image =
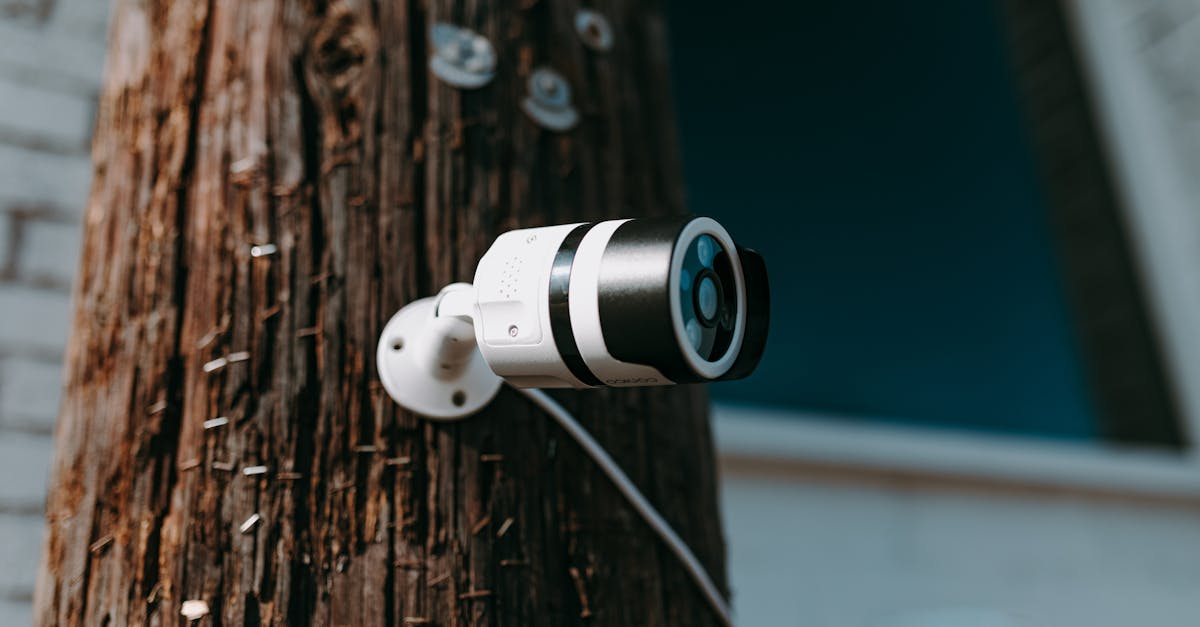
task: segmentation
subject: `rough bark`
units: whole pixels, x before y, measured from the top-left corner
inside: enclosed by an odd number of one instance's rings
[[[497,233],[518,226],[683,211],[682,189],[668,98],[663,19],[658,5],[612,0],[598,4],[615,26],[616,46],[607,55],[586,51],[572,31],[577,2],[205,0],[121,0],[115,10],[110,57],[94,146],[96,179],[86,215],[86,238],[48,512],[49,531],[34,612],[42,625],[178,624],[183,600],[204,599],[213,611],[201,624],[376,625],[715,625],[684,572],[593,465],[548,419],[507,390],[483,413],[459,424],[428,423],[397,408],[376,383],[373,346],[384,321],[403,304],[454,280],[469,280],[476,260]],[[681,388],[559,394],[668,517],[719,580],[725,570],[704,390]],[[489,36],[499,52],[498,78],[480,91],[461,92],[436,81],[427,73],[427,27],[438,20],[462,24]],[[530,70],[546,63],[570,80],[584,121],[563,135],[539,129],[518,108]],[[275,255],[253,258],[249,247],[267,242],[279,247]],[[238,527],[256,512],[262,522],[245,534]],[[236,359],[207,373],[204,365],[231,354]],[[267,465],[266,475],[245,476],[245,466]],[[205,430],[203,421],[221,416],[230,424]]]

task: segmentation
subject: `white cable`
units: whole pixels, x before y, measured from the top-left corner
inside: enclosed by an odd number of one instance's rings
[[[673,553],[677,556],[700,589],[724,625],[734,627],[731,609],[702,565],[687,545],[657,511],[605,450],[578,422],[569,412],[540,389],[513,388],[527,397],[553,417],[568,434],[572,436],[593,459]]]

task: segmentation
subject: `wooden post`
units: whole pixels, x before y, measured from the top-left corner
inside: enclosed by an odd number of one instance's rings
[[[507,390],[484,412],[462,423],[432,424],[399,410],[377,384],[373,350],[383,323],[404,303],[471,276],[476,260],[499,231],[522,226],[685,211],[667,84],[664,19],[657,3],[609,0],[598,6],[615,27],[615,47],[605,54],[586,49],[573,30],[576,2],[120,0],[115,10],[110,56],[94,146],[96,177],[86,216],[86,235],[48,513],[50,527],[34,612],[41,625],[180,624],[183,601],[203,601],[210,610],[199,625],[716,625],[686,574],[590,461],[548,418]],[[721,581],[724,561],[705,393],[699,386],[664,389],[570,392],[558,395],[624,466]],[[440,84],[427,70],[427,28],[443,20],[472,28],[491,39],[499,56],[496,80],[475,92]],[[551,65],[570,80],[583,121],[573,132],[555,133],[534,125],[519,108],[530,72]]]

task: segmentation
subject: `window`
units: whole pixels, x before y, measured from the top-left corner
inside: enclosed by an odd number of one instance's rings
[[[712,388],[717,402],[828,416],[858,424],[895,423],[1073,442],[1111,442],[1179,448],[1184,438],[1135,259],[1085,85],[1062,15],[1054,3],[968,3],[945,1],[916,5],[879,0],[861,3],[778,4],[769,20],[728,2],[677,3],[672,14],[673,64],[689,202],[693,212],[718,217],[743,244],[760,249],[770,265],[773,293],[771,344],[755,377]]]

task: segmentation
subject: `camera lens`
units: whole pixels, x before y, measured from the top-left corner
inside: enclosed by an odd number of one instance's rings
[[[710,233],[699,233],[681,243],[685,251],[678,266],[681,337],[682,343],[691,348],[698,357],[708,363],[715,363],[727,353],[733,340],[738,296],[730,251]]]
[[[707,267],[711,267],[716,253],[717,245],[711,236],[707,235],[703,235],[697,239],[697,252],[699,260],[702,266]]]
[[[718,302],[717,288],[711,276],[706,276],[701,279],[697,298],[698,312],[703,319],[712,321],[717,314]]]

